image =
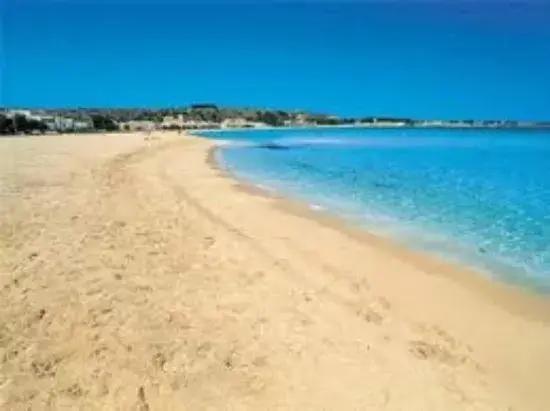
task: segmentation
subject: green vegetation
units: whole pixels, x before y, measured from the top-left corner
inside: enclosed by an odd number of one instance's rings
[[[264,112],[260,112],[257,117],[256,119],[259,123],[260,122],[264,123],[270,126],[280,126],[284,125],[284,118],[286,118],[286,112],[284,116],[279,115],[283,112],[276,112],[266,111]]]
[[[13,125],[13,120],[9,118],[2,114],[0,114],[0,134],[13,134],[15,130],[14,126]]]
[[[94,114],[90,116],[95,130],[112,131],[118,130],[119,128],[116,122],[111,118],[106,115]]]
[[[42,133],[46,132],[48,128],[46,124],[40,121],[34,119],[30,119],[22,115],[15,115],[12,119],[3,114],[0,114],[0,134],[14,134],[21,133],[25,134]]]

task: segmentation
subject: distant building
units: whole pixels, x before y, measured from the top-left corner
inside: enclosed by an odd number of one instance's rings
[[[74,130],[76,131],[89,130],[93,128],[93,122],[90,120],[79,119],[81,120],[59,116],[37,116],[37,119],[43,122],[47,125],[50,130],[55,131],[67,131]]]
[[[254,122],[242,117],[237,117],[233,118],[227,118],[222,121],[219,125],[222,129],[233,128],[260,128],[267,127],[267,124],[260,122]]]
[[[268,127],[269,125],[265,123],[261,122],[251,122],[249,123],[252,127],[257,128],[261,128]]]
[[[184,128],[184,118],[182,114],[178,114],[177,116],[165,116],[162,121],[160,125],[163,128]]]
[[[308,124],[307,117],[305,114],[301,113],[296,116],[295,123],[297,125],[306,125]]]
[[[207,122],[209,121],[190,119],[185,119],[182,124],[184,129],[203,129],[220,128],[220,123],[214,122]]]
[[[73,128],[76,130],[83,130],[92,129],[93,127],[93,122],[90,120],[75,120],[73,123]]]
[[[314,124],[308,121],[308,117],[306,114],[302,113],[298,113],[291,119],[286,120],[282,123],[286,126],[305,126]]]
[[[29,110],[8,110],[6,113],[6,117],[11,118],[12,118],[16,116],[23,116],[27,118],[31,118],[32,116],[32,112]]]
[[[122,130],[135,131],[151,131],[157,128],[157,123],[147,120],[131,120],[133,121],[123,122],[118,125]]]
[[[86,130],[93,128],[93,123],[91,120],[81,119],[79,120],[67,117],[58,116],[43,114],[33,114],[33,112],[29,110],[10,110],[5,113],[8,118],[13,118],[16,116],[23,116],[29,120],[39,121],[45,124],[50,131]]]
[[[406,122],[402,121],[389,121],[381,120],[377,120],[371,124],[374,127],[401,127],[406,126]]]
[[[220,124],[221,128],[242,128],[251,126],[247,119],[241,117],[237,117],[235,118],[227,118],[223,120]]]

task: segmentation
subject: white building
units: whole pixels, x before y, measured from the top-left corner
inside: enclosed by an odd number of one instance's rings
[[[16,116],[23,116],[27,118],[31,118],[32,116],[32,112],[29,110],[8,110],[6,113],[6,117],[10,118],[14,118]]]
[[[45,123],[48,128],[53,131],[80,130],[90,129],[93,128],[93,121],[84,119],[80,120],[66,117],[42,114],[33,114],[33,112],[29,110],[10,110],[5,114],[9,118],[13,118],[16,116],[23,116],[29,120],[36,120]]]
[[[157,128],[157,123],[147,120],[133,120],[126,122],[120,123],[119,126],[122,130],[137,131],[151,131]]]
[[[90,120],[74,120],[73,124],[73,128],[76,130],[81,130],[92,129],[93,127],[93,122]]]
[[[93,128],[93,122],[90,120],[80,120],[58,116],[36,116],[36,119],[43,122],[47,125],[50,130],[58,131],[77,130],[88,130]]]
[[[183,123],[183,128],[190,129],[202,129],[217,128],[221,127],[219,123],[214,123],[206,121],[200,120],[195,120],[191,119],[189,120],[184,120]]]
[[[220,127],[225,129],[228,128],[260,128],[267,127],[267,124],[260,122],[256,122],[250,121],[245,118],[239,117],[234,118],[229,118],[225,119],[220,123]]]
[[[163,128],[173,128],[171,127],[183,128],[184,126],[184,119],[182,114],[178,114],[177,116],[165,116],[162,121],[160,125]]]
[[[227,118],[223,120],[220,124],[221,128],[240,128],[249,127],[251,126],[249,122],[245,118],[239,117],[235,117],[237,118]]]

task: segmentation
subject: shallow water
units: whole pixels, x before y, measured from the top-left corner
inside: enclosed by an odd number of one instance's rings
[[[375,233],[387,236],[416,249],[427,250],[447,259],[474,267],[488,275],[550,293],[550,130],[400,129],[338,129],[317,129],[213,132],[206,135],[228,142],[217,155],[222,166],[243,180],[307,202],[313,207],[326,209],[352,221]]]

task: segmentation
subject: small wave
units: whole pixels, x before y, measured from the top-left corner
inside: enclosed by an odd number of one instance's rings
[[[495,142],[489,138],[483,138],[477,137],[473,138],[465,137],[460,140],[453,138],[440,137],[436,136],[430,137],[412,137],[404,135],[397,137],[386,137],[388,136],[354,138],[344,137],[287,137],[260,141],[228,140],[227,144],[232,146],[241,147],[250,147],[277,150],[281,150],[316,147],[364,147],[387,148],[443,148],[447,147],[478,148],[512,147],[524,145],[526,143],[508,142]]]
[[[260,141],[256,140],[218,140],[218,145],[226,147],[249,148],[256,148],[274,150],[286,150],[304,148],[333,146],[344,147],[367,147],[394,148],[405,147],[409,148],[420,147],[438,147],[459,146],[463,147],[476,146],[480,146],[480,141],[472,141],[464,140],[460,142],[439,138],[381,137],[360,138],[332,137],[291,137],[287,137]]]
[[[311,210],[316,211],[323,211],[327,209],[323,206],[319,204],[310,204],[309,206]]]
[[[218,140],[217,139],[216,144],[221,147],[234,147],[238,148],[243,147],[255,147],[259,144],[258,143],[250,141],[238,140]]]
[[[291,146],[300,146],[323,145],[348,145],[357,144],[358,139],[331,137],[291,137],[279,138],[281,139],[274,140],[274,143],[282,145]]]

